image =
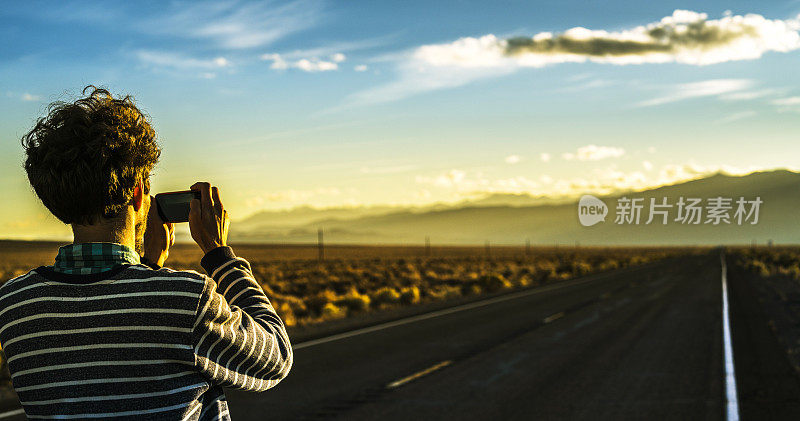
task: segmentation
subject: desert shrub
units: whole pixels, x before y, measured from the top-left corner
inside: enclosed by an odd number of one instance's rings
[[[510,288],[513,286],[503,275],[499,274],[493,274],[489,275],[485,275],[479,280],[479,284],[482,290],[489,292],[495,292],[503,289]]]
[[[460,288],[461,295],[467,296],[468,295],[479,295],[483,292],[477,280],[472,280],[461,283]]]
[[[573,277],[572,273],[569,271],[563,271],[556,274],[555,279],[562,280],[566,280],[571,278],[572,277]]]
[[[374,306],[380,306],[384,304],[395,304],[399,302],[400,298],[400,294],[395,288],[389,287],[381,287],[373,293],[370,297],[372,301]]]
[[[277,312],[287,327],[297,325],[297,319],[290,305],[286,302],[281,302],[276,308]]]
[[[297,297],[289,295],[278,295],[276,294],[275,298],[276,302],[283,304],[284,303],[288,306],[292,313],[294,315],[298,318],[302,318],[309,315],[309,311],[304,301]]]
[[[578,260],[580,261],[572,261],[572,271],[571,275],[576,276],[581,276],[591,272],[593,267],[587,262]]]
[[[401,304],[406,305],[410,305],[417,304],[420,300],[420,289],[416,286],[412,286],[410,287],[406,287],[401,289],[399,300]]]
[[[552,262],[543,262],[537,265],[536,270],[535,280],[541,282],[546,282],[552,279],[558,279],[558,273],[556,269],[556,265],[552,264]]]
[[[441,285],[433,288],[427,293],[429,297],[434,300],[448,300],[460,297],[461,295],[461,289],[457,287],[449,286],[445,285]]]
[[[322,314],[323,309],[327,304],[331,304],[337,299],[337,295],[329,289],[326,289],[308,298],[305,301],[307,308],[312,312],[316,314]]]
[[[616,269],[620,267],[620,265],[618,261],[614,259],[608,259],[598,263],[598,269],[602,271]]]
[[[352,288],[344,295],[339,297],[335,302],[336,306],[345,307],[348,311],[348,313],[355,312],[360,312],[367,311],[370,306],[371,300],[368,295],[359,293],[356,288]]]
[[[734,249],[731,254],[735,257],[735,263],[747,270],[752,272],[761,277],[767,277],[778,275],[792,278],[796,280],[800,280],[800,249],[796,247],[766,247],[768,248],[748,249]]]
[[[322,320],[329,320],[341,318],[346,317],[347,313],[346,309],[340,307],[330,302],[324,305],[321,312],[321,316]]]
[[[800,268],[797,263],[795,263],[788,266],[780,266],[777,272],[783,275],[787,275],[795,279],[800,279]]]
[[[526,287],[531,285],[534,284],[534,280],[532,278],[531,274],[527,273],[524,273],[519,275],[512,280],[512,282],[515,286],[522,287]]]
[[[748,261],[745,265],[746,268],[757,273],[758,275],[763,277],[767,277],[771,275],[771,271],[763,261],[756,259]]]

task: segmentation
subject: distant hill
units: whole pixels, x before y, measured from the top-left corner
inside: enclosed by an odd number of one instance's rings
[[[541,196],[534,196],[523,193],[519,194],[511,193],[494,193],[479,198],[466,200],[453,204],[438,203],[417,207],[389,206],[364,206],[317,208],[309,206],[301,206],[286,210],[267,210],[258,212],[240,221],[236,221],[238,225],[246,226],[248,230],[275,228],[294,226],[329,220],[350,220],[362,217],[387,214],[395,212],[410,211],[418,213],[439,210],[478,206],[527,206],[570,202],[570,198],[553,198]]]
[[[322,226],[327,243],[392,243],[421,244],[428,235],[434,244],[482,244],[487,240],[494,244],[523,244],[527,238],[534,244],[598,245],[603,244],[710,244],[764,242],[771,240],[777,243],[800,242],[800,173],[781,170],[739,176],[716,174],[705,178],[623,195],[629,197],[644,197],[645,202],[640,225],[619,225],[614,223],[615,208],[619,195],[600,197],[610,209],[606,221],[590,227],[581,226],[577,217],[577,199],[568,201],[519,195],[489,197],[483,201],[463,202],[455,206],[417,209],[377,208],[336,209],[327,211],[302,209],[281,214],[265,213],[255,215],[232,226],[231,237],[241,241],[290,242],[315,242],[317,229]],[[701,198],[722,197],[753,199],[759,195],[762,201],[758,225],[685,225],[671,220],[667,225],[655,224],[646,225],[650,197],[660,202],[665,196],[673,206],[680,196]],[[677,210],[673,207],[670,219],[674,219]]]
[[[534,206],[546,204],[558,204],[568,203],[573,200],[568,197],[560,197],[534,196],[524,193],[517,194],[515,193],[494,193],[478,199],[464,201],[450,207],[456,208],[470,206]]]
[[[249,227],[247,229],[259,228],[282,227],[308,224],[317,221],[332,219],[341,219],[345,220],[379,214],[384,214],[392,212],[403,208],[386,206],[364,207],[346,207],[324,208],[316,208],[308,206],[302,206],[288,210],[262,211],[236,223]]]

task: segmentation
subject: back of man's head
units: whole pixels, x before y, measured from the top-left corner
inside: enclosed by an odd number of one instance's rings
[[[48,115],[39,119],[33,129],[21,138],[27,155],[24,165],[31,185],[45,206],[61,221],[68,224],[89,225],[118,216],[131,201],[137,183],[142,182],[145,194],[149,193],[149,176],[160,155],[160,148],[155,139],[155,133],[147,117],[136,106],[129,95],[116,100],[107,90],[88,86],[82,92],[92,91],[89,95],[71,103],[55,102],[50,105]]]

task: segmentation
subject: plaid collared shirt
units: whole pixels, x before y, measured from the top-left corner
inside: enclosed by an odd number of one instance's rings
[[[133,248],[117,243],[80,243],[60,247],[52,270],[58,272],[72,274],[92,274],[107,271],[119,265],[140,264],[140,258]]]

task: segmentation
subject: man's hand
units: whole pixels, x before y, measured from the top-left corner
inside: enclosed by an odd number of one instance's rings
[[[144,252],[143,257],[159,266],[163,266],[169,255],[169,247],[174,244],[175,239],[174,232],[174,223],[165,223],[159,216],[155,200],[151,195],[150,200],[151,204],[148,213],[148,218],[143,240],[143,246]]]
[[[206,253],[215,248],[227,245],[228,228],[230,223],[226,212],[221,201],[218,188],[212,186],[206,182],[199,182],[191,186],[191,190],[201,192],[201,198],[192,200],[190,204],[189,225],[192,237],[202,250]]]

